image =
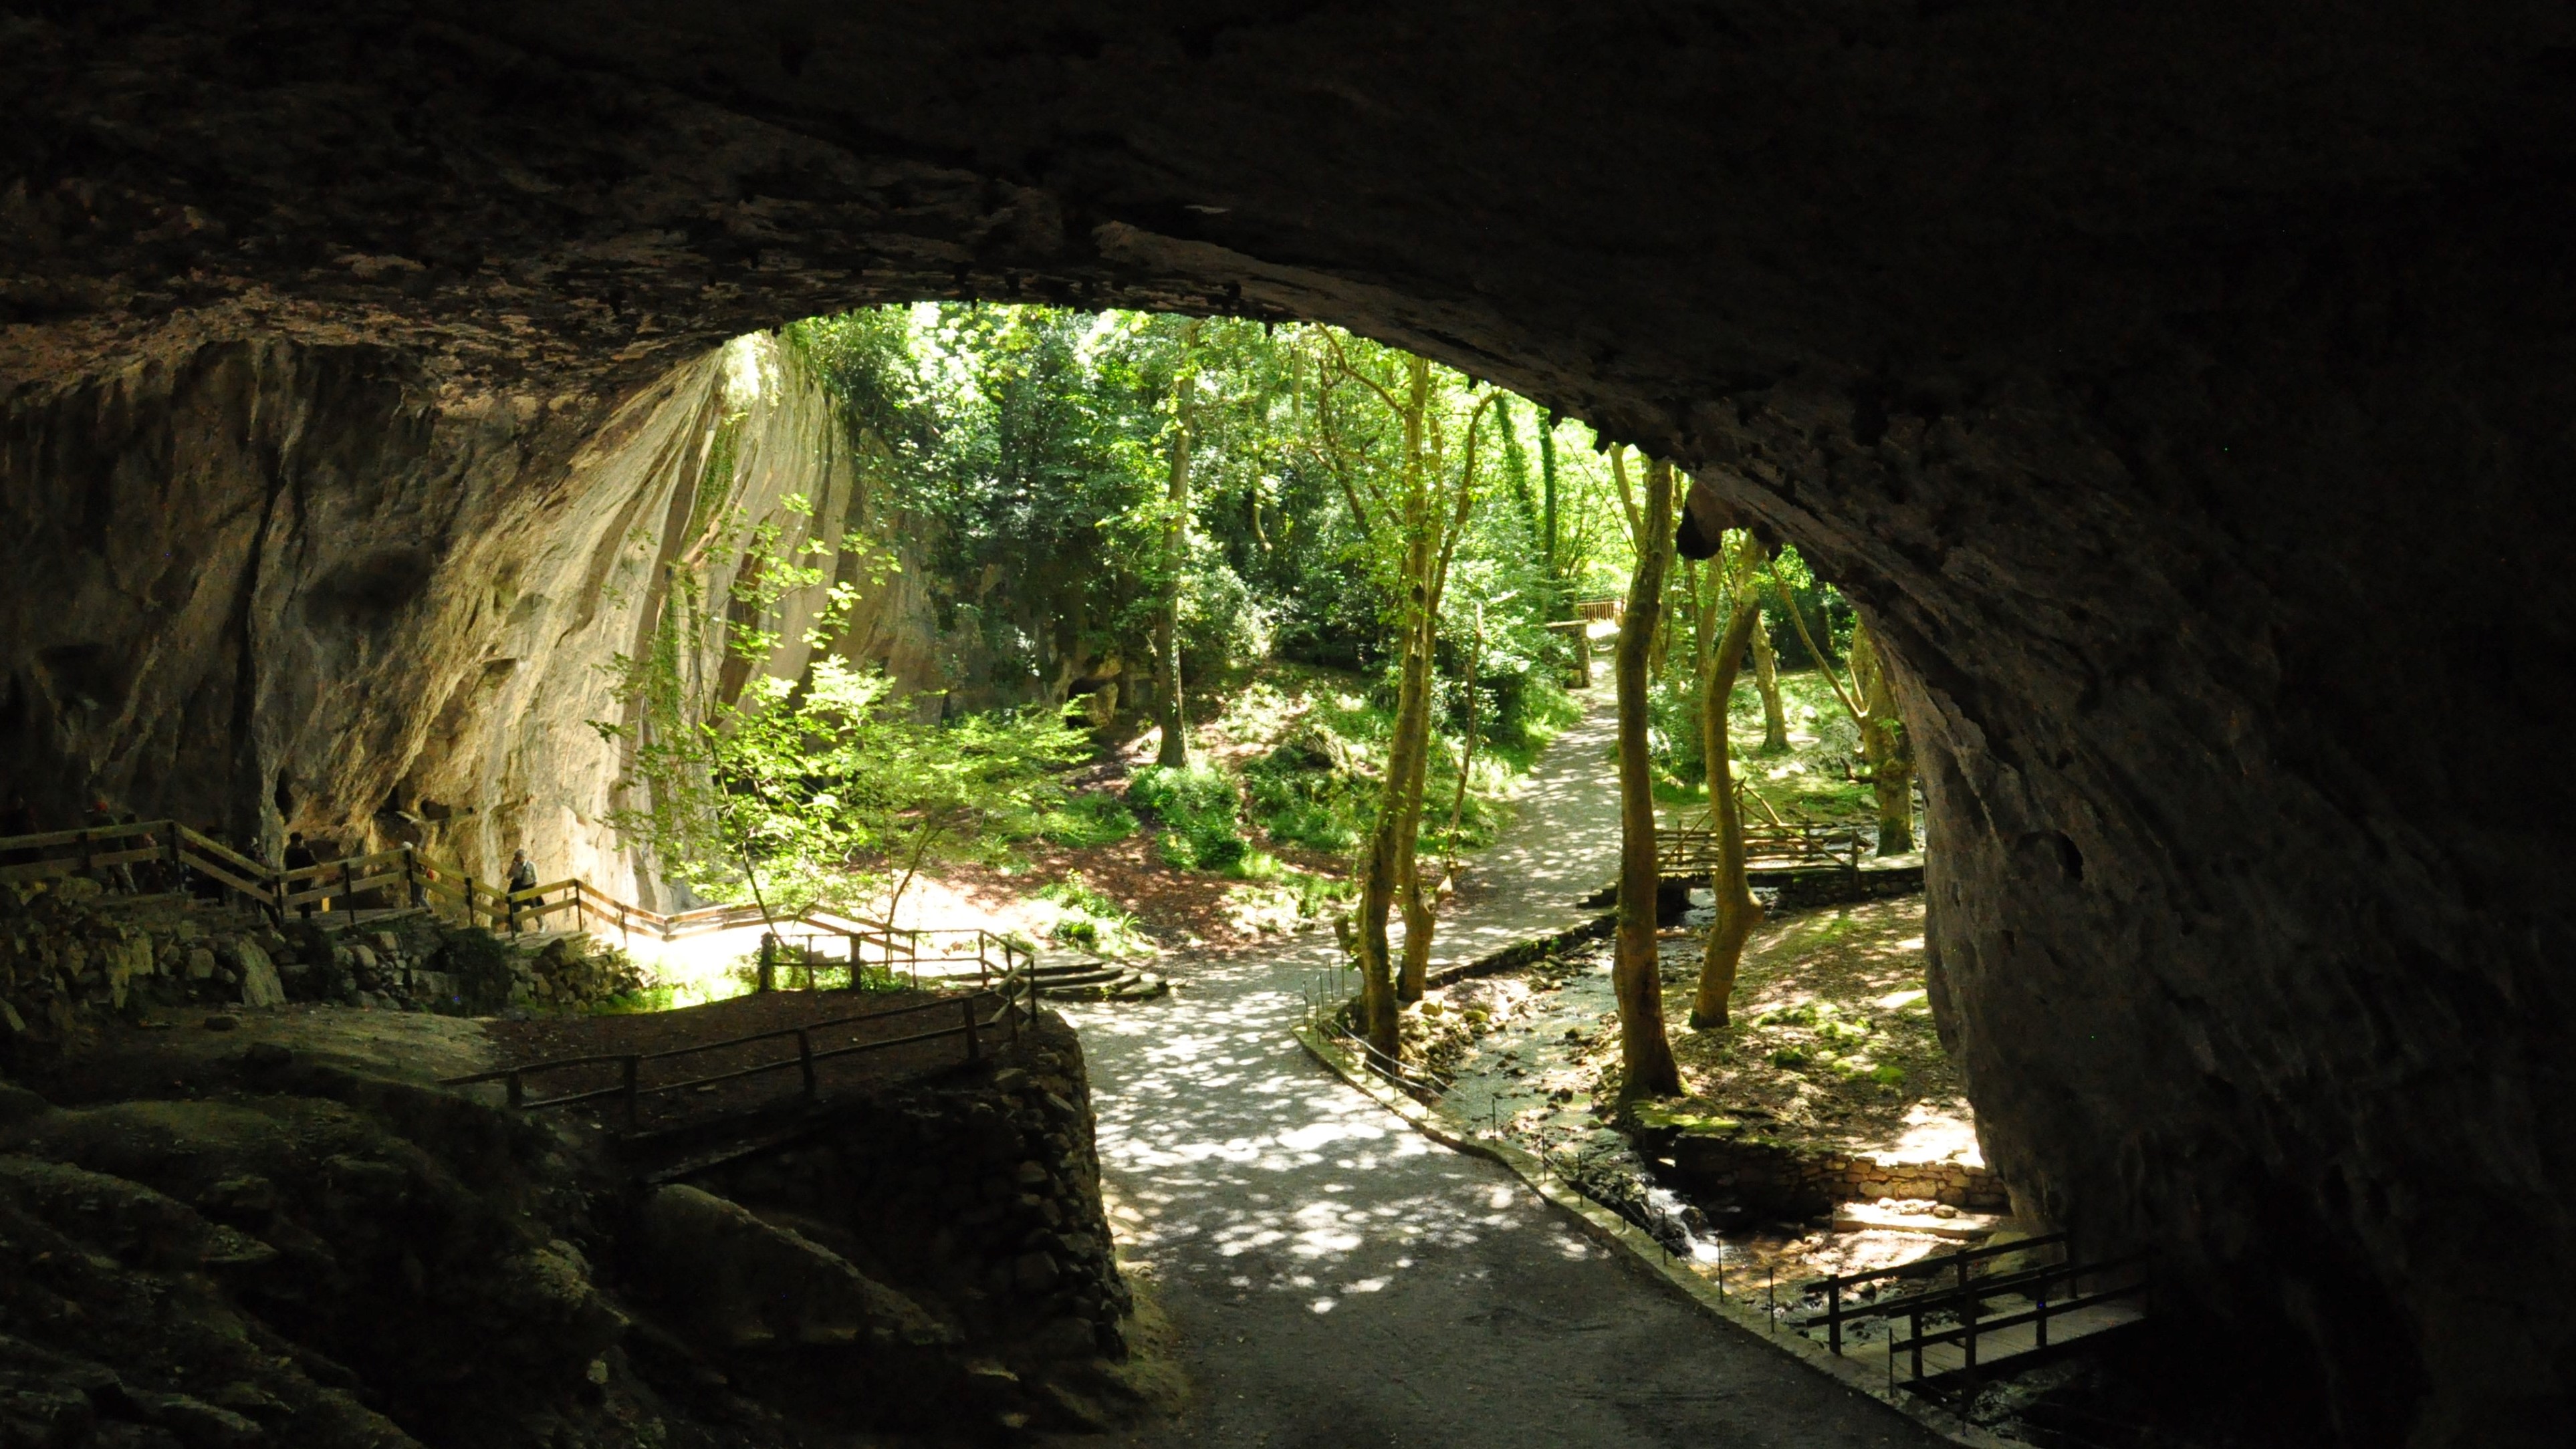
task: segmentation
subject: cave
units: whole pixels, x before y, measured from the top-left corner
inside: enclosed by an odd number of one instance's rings
[[[1932,983],[1992,1160],[2027,1208],[2107,1248],[2153,1247],[2164,1304],[2322,1388],[2351,1443],[2553,1443],[2575,1404],[2564,1297],[2576,1284],[2570,913],[2551,850],[2575,805],[2556,749],[2573,708],[2576,293],[2576,23],[2555,7],[1965,4],[1478,6],[622,4],[57,5],[9,0],[0,23],[0,527],[5,773],[48,809],[98,794],[255,841],[364,832],[387,800],[447,801],[433,828],[479,870],[529,840],[550,868],[621,878],[596,806],[614,769],[589,731],[602,659],[627,648],[657,564],[627,541],[689,511],[668,482],[722,388],[727,338],[858,305],[951,297],[1329,321],[1496,381],[1691,470],[1696,527],[1743,523],[1794,543],[1855,600],[1897,661],[1929,796]]]

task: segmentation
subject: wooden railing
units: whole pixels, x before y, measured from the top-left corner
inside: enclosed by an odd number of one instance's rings
[[[1854,870],[1875,844],[1865,827],[1802,820],[1779,823],[1748,823],[1743,826],[1747,864],[1831,864]],[[1713,869],[1718,859],[1716,832],[1703,826],[1659,830],[1657,839],[1658,867],[1663,876],[1700,875]]]
[[[979,1061],[996,1035],[1015,1045],[1024,1022],[1035,1022],[1039,1002],[1035,979],[1024,968],[1004,974],[986,990],[874,1012],[859,1013],[716,1041],[650,1052],[597,1054],[548,1059],[441,1081],[443,1087],[503,1082],[510,1106],[531,1111],[613,1100],[621,1103],[629,1129],[636,1126],[643,1100],[791,1070],[800,1072],[800,1098],[809,1103],[819,1099],[819,1066],[833,1060],[941,1040],[960,1040],[965,1062]],[[710,1053],[774,1042],[783,1048],[773,1059],[737,1068],[646,1083],[646,1067]],[[838,1028],[944,1011],[956,1014],[958,1024],[818,1050],[815,1035]],[[529,1079],[552,1073],[610,1066],[617,1068],[617,1084],[531,1098]],[[988,1001],[998,1003],[989,1016],[984,1014]]]
[[[411,846],[282,870],[248,858],[172,820],[159,821],[0,838],[0,882],[34,881],[155,864],[204,877],[277,919],[316,907],[350,909],[371,895],[377,904],[428,909],[468,924],[499,930],[541,929],[560,917],[576,930],[615,929],[625,936],[644,935],[666,942],[768,922],[757,906],[715,906],[665,914],[616,899],[580,878],[567,878],[513,893],[502,884],[426,860]],[[1026,950],[988,931],[894,927],[817,908],[783,918],[843,941],[846,961],[900,971],[917,981],[922,967],[977,962],[979,984],[1025,964]]]

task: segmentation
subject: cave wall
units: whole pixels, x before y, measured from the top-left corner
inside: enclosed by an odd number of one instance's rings
[[[1361,7],[972,1],[935,7],[351,0],[301,7],[0,4],[0,353],[13,531],[31,564],[0,583],[17,701],[161,675],[164,635],[203,679],[118,727],[0,724],[40,764],[164,737],[242,741],[185,784],[254,815],[304,728],[386,762],[487,658],[575,658],[599,647],[458,631],[417,705],[360,717],[341,698],[384,675],[345,626],[280,635],[304,662],[263,675],[192,662],[370,547],[369,522],[398,515],[483,563],[424,585],[451,612],[549,529],[542,499],[604,538],[615,488],[585,502],[565,459],[620,455],[659,389],[737,333],[866,302],[977,296],[1331,320],[1485,375],[1699,471],[1693,507],[1736,512],[1799,544],[1865,608],[1900,663],[1933,805],[1930,933],[1940,1000],[1997,1167],[2091,1242],[2159,1244],[2167,1311],[2203,1313],[2330,1379],[2335,1424],[2355,1442],[2550,1443],[2571,1402],[2563,1299],[2576,1285],[2576,1138],[2565,1112],[2570,908],[2549,850],[2566,821],[2571,445],[2576,16],[2553,5],[1920,3]],[[180,540],[242,557],[221,588],[147,590]],[[164,499],[207,518],[153,548],[111,552]],[[477,787],[496,821],[516,809],[506,767]],[[97,608],[123,631],[56,627]],[[361,800],[402,771],[366,762]]]
[[[609,890],[668,902],[607,825],[622,759],[591,722],[627,721],[610,660],[641,653],[663,611],[704,620],[685,642],[692,674],[725,680],[728,603],[747,527],[775,522],[782,551],[822,536],[825,586],[793,590],[763,622],[785,637],[766,667],[791,677],[807,665],[806,629],[844,567],[843,534],[889,523],[868,517],[869,488],[832,404],[772,339],[750,336],[672,369],[611,408],[590,395],[433,391],[415,368],[381,349],[272,340],[210,345],[53,386],[21,388],[0,405],[0,522],[19,543],[0,615],[11,649],[0,691],[0,789],[22,791],[51,829],[78,823],[91,802],[210,827],[273,856],[291,830],[356,851],[404,841],[473,872],[494,875],[523,846],[547,878],[580,874]],[[935,688],[941,677],[927,604],[916,587],[869,589],[835,652],[890,669],[905,689]],[[699,609],[674,599],[677,579],[692,585]]]

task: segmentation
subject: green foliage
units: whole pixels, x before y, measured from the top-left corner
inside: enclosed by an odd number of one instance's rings
[[[1113,959],[1150,952],[1151,948],[1133,916],[1111,897],[1091,886],[1078,871],[1040,888],[1038,898],[1055,903],[1060,911],[1049,933],[1054,940]]]
[[[779,919],[818,905],[861,912],[889,885],[897,896],[913,871],[989,831],[1005,833],[1032,822],[1063,796],[1051,772],[1086,751],[1080,736],[1046,714],[972,716],[947,724],[925,721],[882,673],[856,669],[829,655],[817,657],[800,681],[761,672],[782,641],[769,613],[800,569],[780,553],[777,533],[765,525],[749,529],[734,602],[722,635],[725,650],[750,668],[737,694],[695,669],[696,644],[711,624],[685,589],[668,602],[647,654],[616,657],[609,669],[630,710],[628,721],[592,723],[629,761],[611,828],[651,851],[662,873],[716,900],[754,900]],[[845,584],[808,630],[805,643],[818,649],[838,632],[856,593]]]
[[[1055,845],[1076,849],[1110,845],[1131,837],[1139,827],[1135,815],[1116,796],[1099,793],[1077,793],[1058,806],[1044,811],[1039,817],[1038,834]]]
[[[1238,800],[1233,782],[1221,771],[1203,764],[1181,768],[1145,767],[1133,775],[1127,797],[1132,805],[1155,812],[1163,827],[1157,844],[1165,863],[1184,869],[1224,870],[1243,859],[1250,845],[1237,828]]]

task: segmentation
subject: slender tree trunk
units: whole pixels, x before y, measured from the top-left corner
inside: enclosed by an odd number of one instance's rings
[[[1415,657],[1407,661],[1408,686],[1418,674],[1419,684],[1412,689],[1416,701],[1410,715],[1398,718],[1406,762],[1402,825],[1396,841],[1400,882],[1399,897],[1407,930],[1397,981],[1397,1001],[1407,1004],[1420,1000],[1427,988],[1428,958],[1436,929],[1431,903],[1419,880],[1418,853],[1431,736],[1433,647],[1435,640],[1432,617],[1426,612],[1418,631]],[[1421,595],[1428,602],[1428,588]]]
[[[1465,663],[1464,687],[1467,703],[1467,717],[1458,774],[1446,833],[1443,866],[1443,879],[1453,874],[1459,834],[1463,817],[1463,803],[1468,790],[1478,739],[1478,715],[1477,680],[1481,661],[1483,618],[1480,606]]]
[[[1755,666],[1755,680],[1764,715],[1764,734],[1761,748],[1764,753],[1785,752],[1788,748],[1785,715],[1777,675],[1776,658],[1766,630],[1757,626],[1752,636],[1751,645]]]
[[[1665,1026],[1656,935],[1657,892],[1660,884],[1649,750],[1648,656],[1662,614],[1664,578],[1674,530],[1671,467],[1658,460],[1647,469],[1646,498],[1639,514],[1637,560],[1614,658],[1622,835],[1614,984],[1621,1022],[1625,1081],[1622,1094],[1672,1095],[1681,1088]]]
[[[1429,386],[1428,364],[1417,358],[1408,366],[1408,394],[1402,411],[1404,476],[1398,525],[1403,529],[1405,552],[1401,575],[1404,584],[1398,704],[1380,802],[1362,869],[1361,969],[1364,1028],[1373,1046],[1391,1060],[1400,1055],[1399,986],[1391,951],[1389,918],[1401,899],[1407,913],[1409,957],[1414,930],[1410,864],[1418,831],[1423,753],[1427,745],[1431,661],[1428,644],[1434,570],[1438,557],[1423,445]]]
[[[1724,636],[1711,646],[1706,628],[1702,632],[1703,743],[1717,852],[1711,882],[1716,914],[1704,938],[1702,967],[1689,1023],[1695,1031],[1728,1025],[1729,1003],[1744,945],[1764,914],[1749,889],[1742,822],[1731,775],[1727,708],[1749,638],[1758,633],[1759,609],[1747,570],[1738,570],[1744,576]]]
[[[1915,848],[1912,827],[1912,791],[1913,765],[1909,741],[1887,677],[1886,664],[1865,626],[1855,628],[1851,657],[1865,712],[1861,724],[1865,760],[1870,770],[1878,823],[1878,855],[1885,856],[1909,853]]]
[[[1165,543],[1165,595],[1156,625],[1156,646],[1162,686],[1158,702],[1161,732],[1157,763],[1164,767],[1186,768],[1188,757],[1180,658],[1180,619],[1182,576],[1186,560],[1195,379],[1191,356],[1199,324],[1194,320],[1184,325],[1174,388],[1174,423],[1167,483],[1168,520]]]
[[[1545,617],[1552,620],[1563,616],[1565,602],[1564,591],[1559,585],[1560,551],[1559,538],[1558,475],[1554,434],[1560,415],[1551,408],[1540,419],[1540,449],[1543,481],[1544,565],[1550,591],[1549,604]]]

